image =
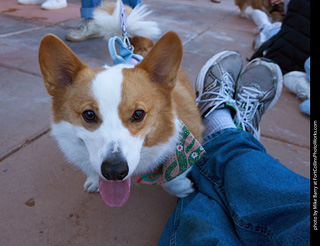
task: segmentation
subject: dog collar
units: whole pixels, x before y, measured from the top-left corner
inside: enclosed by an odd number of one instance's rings
[[[179,134],[179,140],[174,151],[165,162],[161,164],[155,169],[149,172],[144,174],[131,177],[132,181],[137,183],[146,184],[157,185],[165,183],[170,181],[177,177],[186,171],[198,161],[205,153],[205,151],[201,144],[199,143],[190,131],[179,117],[179,121],[181,126],[181,130]]]

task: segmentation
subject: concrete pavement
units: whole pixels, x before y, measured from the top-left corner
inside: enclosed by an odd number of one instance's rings
[[[66,162],[50,134],[50,99],[45,90],[42,80],[37,59],[40,40],[45,34],[52,33],[63,39],[66,33],[79,22],[80,0],[70,0],[66,9],[51,11],[41,10],[39,5],[29,6],[18,5],[16,0],[2,0],[0,4],[0,134],[0,195],[0,245],[119,245],[142,246],[156,245],[165,224],[175,206],[176,199],[163,191],[161,187],[143,185],[133,187],[128,203],[122,208],[112,209],[105,206],[98,194],[89,194],[83,191],[84,175]],[[201,67],[211,56],[223,50],[229,49],[239,51],[244,61],[253,54],[252,46],[254,23],[249,19],[243,19],[238,16],[240,12],[231,0],[222,0],[222,4],[215,4],[207,0],[144,0],[154,12],[149,18],[158,22],[163,34],[167,31],[174,30],[180,35],[184,48],[182,66],[193,83]],[[284,87],[278,103],[263,116],[261,123],[261,141],[271,155],[296,173],[309,177],[310,159],[310,118],[299,111],[300,101]],[[112,64],[108,54],[106,41],[98,39],[77,43],[67,42],[68,46],[86,63],[93,67],[99,67],[105,64]]]

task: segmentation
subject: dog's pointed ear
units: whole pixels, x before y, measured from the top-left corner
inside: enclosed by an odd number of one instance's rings
[[[169,88],[173,88],[175,86],[177,74],[179,69],[182,57],[183,50],[181,41],[178,35],[175,32],[171,31],[167,33],[158,41],[147,55],[136,67],[144,69],[150,76],[150,79],[155,82],[160,83]]]
[[[41,72],[43,77],[44,83],[49,94],[53,96],[56,89],[61,88],[72,85],[76,77],[81,70],[87,68],[88,66],[81,62],[79,58],[72,52],[72,50],[57,37],[55,35],[49,34],[44,37],[41,41],[39,49],[39,63]]]

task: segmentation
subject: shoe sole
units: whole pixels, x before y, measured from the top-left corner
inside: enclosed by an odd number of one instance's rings
[[[224,52],[220,52],[215,55],[206,62],[201,69],[199,73],[200,76],[198,76],[195,84],[196,94],[197,98],[203,91],[204,84],[203,82],[205,78],[206,73],[209,68],[214,65],[217,64],[217,60],[220,58],[221,60],[228,56],[230,55],[228,54],[234,54],[239,56],[241,55],[237,52],[233,51],[222,51]]]
[[[67,6],[67,4],[63,4],[61,5],[49,7],[41,6],[41,9],[46,10],[56,10],[64,8],[68,7]]]
[[[83,38],[77,39],[71,37],[67,35],[66,35],[65,39],[66,37],[66,40],[73,42],[79,42],[84,41],[89,39],[98,38],[102,38],[102,36],[95,34],[91,35],[90,35]]]

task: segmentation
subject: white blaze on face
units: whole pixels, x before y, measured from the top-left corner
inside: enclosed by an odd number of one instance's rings
[[[98,174],[102,177],[101,172],[101,165],[104,159],[107,158],[110,153],[117,151],[121,151],[128,164],[129,170],[128,177],[133,173],[139,162],[140,158],[140,153],[143,143],[143,139],[137,136],[132,136],[127,128],[124,127],[119,116],[118,107],[121,101],[121,93],[123,78],[122,71],[123,65],[119,65],[108,69],[98,74],[92,83],[92,91],[94,96],[98,103],[99,109],[99,114],[102,119],[102,123],[98,129],[93,132],[88,131],[84,129],[79,135],[79,136],[84,142],[88,150],[91,164]]]

